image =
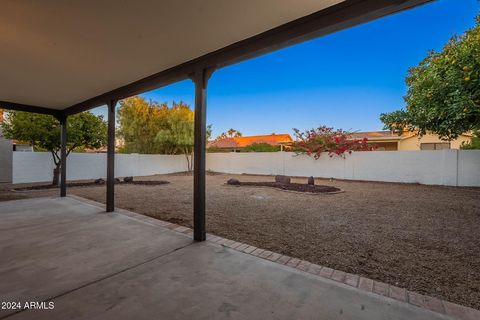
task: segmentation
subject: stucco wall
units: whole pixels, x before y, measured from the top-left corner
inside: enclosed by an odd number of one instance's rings
[[[344,158],[336,157],[330,158],[327,154],[323,155],[317,160],[305,155],[297,155],[288,152],[266,153],[215,153],[207,155],[207,169],[214,171],[230,173],[275,174],[282,174],[292,176],[309,176],[340,179],[397,182],[429,184],[436,185],[463,186],[480,186],[480,150],[440,150],[438,151],[393,151],[359,152],[348,155]]]
[[[117,154],[115,157],[115,174],[117,177],[132,176],[138,176],[178,172],[187,171],[186,158],[182,155],[149,155],[127,154]],[[40,182],[51,181],[54,166],[51,154],[42,152],[13,152],[13,183]],[[70,180],[105,178],[106,174],[106,154],[72,153],[67,157],[67,179]]]
[[[231,173],[265,174],[269,175],[282,174],[292,176],[310,176],[341,179],[398,182],[456,186],[480,186],[480,150],[440,150],[438,151],[393,151],[357,152],[343,158],[335,156],[331,158],[324,154],[317,161],[308,156],[285,152],[261,153],[208,153],[206,168],[213,171]],[[133,155],[117,154],[115,174],[117,177],[146,175],[187,171],[186,157],[180,155]],[[53,162],[49,153],[14,152],[13,179],[14,183],[48,181],[52,179]],[[67,159],[67,179],[72,180],[97,178],[106,176],[106,154],[97,154],[73,153]]]
[[[458,152],[458,169],[457,167],[459,185],[470,186],[480,186],[480,150],[464,150]]]
[[[12,181],[12,173],[13,149],[11,140],[4,139],[1,135],[0,131],[0,183],[7,183]]]

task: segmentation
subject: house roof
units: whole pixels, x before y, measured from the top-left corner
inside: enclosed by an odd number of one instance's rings
[[[152,1],[148,0],[122,1],[113,0],[91,1],[75,0],[69,1],[46,0],[42,1],[3,1],[0,13],[0,41],[2,48],[0,55],[0,104],[7,108],[45,113],[58,114],[58,110],[66,110],[67,115],[99,106],[111,101],[152,90],[189,77],[195,72],[209,68],[219,68],[285,47],[363,23],[425,3],[432,0],[276,0],[208,0],[200,1],[178,0]]]
[[[293,142],[292,137],[288,134],[273,134],[271,135],[267,135],[247,136],[228,138],[218,140],[210,142],[208,147],[225,148],[240,148],[248,146],[255,143],[266,143],[274,146],[277,145]]]
[[[410,134],[407,135],[405,134],[399,135],[391,131],[372,131],[370,132],[356,132],[351,134],[351,138],[354,139],[361,139],[366,138],[371,141],[395,140],[401,140],[407,137],[413,136]]]

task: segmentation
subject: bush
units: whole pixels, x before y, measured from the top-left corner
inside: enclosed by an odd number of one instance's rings
[[[226,153],[231,152],[231,149],[226,148],[210,147],[206,149],[206,152],[211,153]]]
[[[313,155],[315,159],[318,159],[323,152],[327,152],[331,158],[334,155],[342,156],[346,153],[352,153],[352,151],[371,151],[375,149],[375,147],[368,143],[367,139],[351,139],[351,133],[340,129],[334,130],[332,127],[320,126],[320,127],[302,132],[298,129],[294,129],[296,140],[293,146],[293,151],[309,155]]]
[[[279,145],[274,146],[267,143],[254,143],[246,147],[241,151],[244,152],[276,152],[281,151],[281,146]]]

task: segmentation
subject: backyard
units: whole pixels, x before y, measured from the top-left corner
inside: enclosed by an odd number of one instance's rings
[[[239,175],[208,173],[207,178],[207,232],[261,248],[303,259],[321,265],[360,275],[475,308],[480,309],[480,239],[477,234],[480,227],[480,189],[391,183],[341,181],[326,179],[316,179],[314,183],[342,188],[346,192],[334,194],[301,194],[263,187],[237,186],[228,186],[224,183],[232,177],[242,181],[274,181],[272,176]],[[117,185],[115,206],[185,226],[192,227],[192,201],[193,195],[192,176],[184,173],[134,178],[137,180],[162,180],[170,183],[161,185]],[[0,194],[0,200],[5,200],[58,195],[58,189],[12,192],[13,185],[3,185]],[[100,186],[68,188],[68,193],[105,203],[105,186]],[[306,183],[306,178],[293,178],[292,182]]]

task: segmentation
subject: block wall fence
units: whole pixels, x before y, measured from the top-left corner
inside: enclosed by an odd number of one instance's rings
[[[338,179],[414,183],[451,186],[480,186],[480,150],[439,150],[437,151],[391,151],[357,152],[341,157],[324,154],[317,161],[311,157],[288,152],[256,153],[208,153],[206,168],[211,171],[235,174],[252,174],[302,176],[309,176]],[[173,173],[187,171],[187,163],[184,155],[160,155],[116,154],[115,173],[117,177]],[[13,152],[13,182],[18,183],[51,181],[52,177],[53,165],[51,154],[40,152]],[[67,180],[93,179],[106,176],[106,154],[72,153],[67,160]]]

